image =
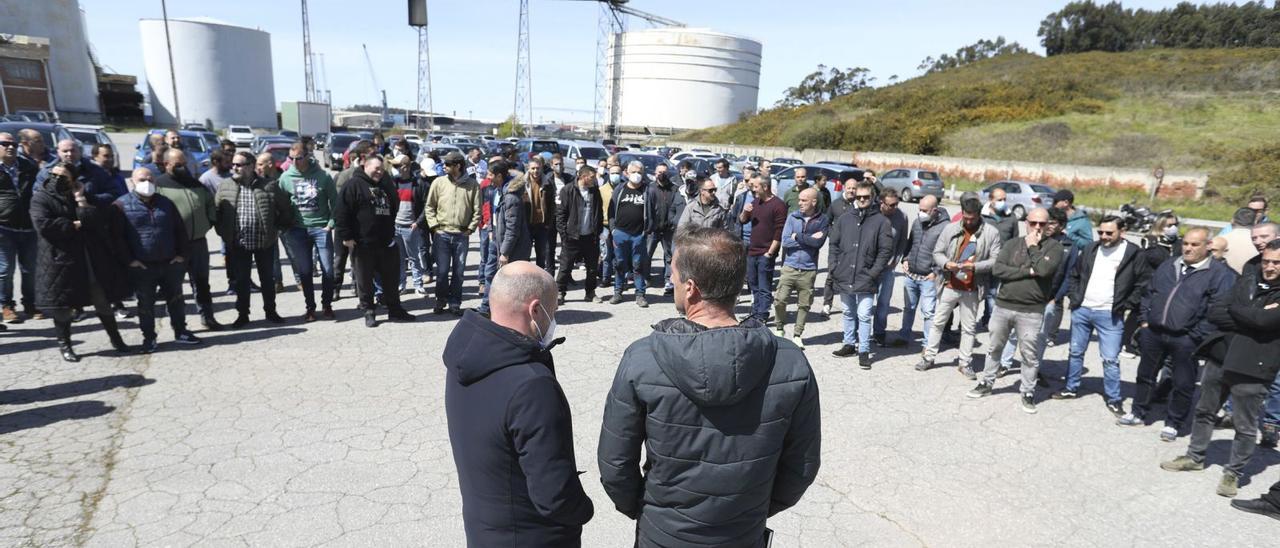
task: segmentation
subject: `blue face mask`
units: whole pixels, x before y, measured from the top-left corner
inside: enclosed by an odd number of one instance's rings
[[[621,182],[622,179],[621,174],[617,174],[611,173],[609,177],[610,182],[615,184]]]

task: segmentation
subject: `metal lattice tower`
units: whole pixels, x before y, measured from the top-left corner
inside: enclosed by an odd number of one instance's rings
[[[416,107],[419,113],[415,126],[422,129],[422,114],[425,113],[427,117],[427,122],[426,126],[429,132],[434,126],[434,120],[432,103],[430,59],[428,40],[428,31],[426,26],[420,26],[418,30],[418,79],[417,102]]]
[[[529,134],[533,123],[531,93],[530,53],[529,34],[529,0],[520,0],[519,27],[518,35],[515,92],[513,114],[522,127],[525,135]]]
[[[309,21],[307,0],[301,0],[302,31],[303,37],[305,79],[306,95],[307,101],[311,102],[318,101],[317,97],[309,32]]]
[[[611,40],[616,40],[625,29],[625,19],[606,2],[601,2],[599,7],[596,70],[596,82],[593,127],[602,137],[608,136],[609,128],[616,126],[617,98],[616,72],[620,68],[615,64],[611,64],[608,55]]]

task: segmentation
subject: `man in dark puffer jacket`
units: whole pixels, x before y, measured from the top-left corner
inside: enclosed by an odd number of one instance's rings
[[[762,322],[751,318],[739,324],[731,311],[747,270],[740,240],[724,229],[696,228],[677,234],[672,271],[676,308],[687,316],[658,323],[653,333],[630,346],[624,354],[606,404],[598,454],[603,487],[621,513],[638,520],[637,547],[764,547],[766,518],[795,505],[818,474],[821,438],[818,385],[803,352],[791,342],[773,337]],[[644,469],[641,465],[641,446],[647,447]]]

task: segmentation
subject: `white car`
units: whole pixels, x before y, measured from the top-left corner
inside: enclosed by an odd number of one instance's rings
[[[417,134],[412,133],[408,133],[404,135],[404,139],[408,142],[413,143],[419,145],[423,144],[423,140],[421,136]]]
[[[92,158],[92,152],[94,147],[99,144],[105,144],[111,147],[113,154],[118,162],[120,158],[116,146],[109,136],[105,132],[103,126],[95,125],[65,124],[63,127],[70,132],[75,139],[81,143],[82,149],[82,155],[86,158]]]
[[[239,125],[229,125],[225,132],[225,138],[233,142],[237,147],[244,146],[250,146],[254,140],[255,135],[249,126]]]

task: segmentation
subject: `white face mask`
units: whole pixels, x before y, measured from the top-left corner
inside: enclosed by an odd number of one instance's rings
[[[538,327],[537,323],[531,320],[535,331],[541,333],[539,343],[544,349],[551,345],[552,341],[554,341],[557,324],[555,318],[546,313],[545,309],[539,303],[539,308],[550,321],[544,333],[541,328]]]
[[[1164,228],[1164,236],[1171,238],[1177,237],[1179,234],[1178,225],[1171,225]]]
[[[397,168],[393,167],[390,169],[390,173],[393,178],[399,178],[400,176],[400,170]]]
[[[140,181],[134,183],[134,192],[139,196],[145,198],[151,197],[155,192],[156,188],[154,182],[150,181]]]
[[[918,211],[918,215],[921,220],[927,220],[932,216],[932,212]]]
[[[633,173],[628,176],[629,181],[634,184],[639,184],[642,180],[642,175],[639,173]]]

